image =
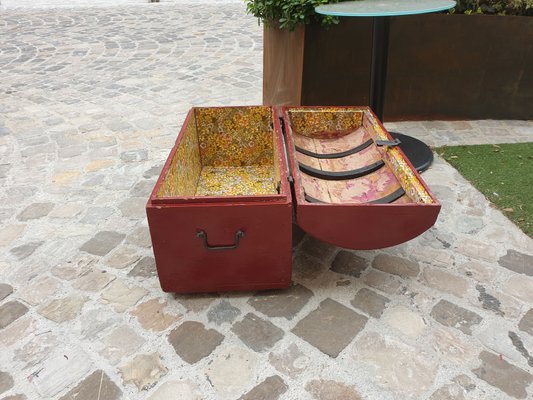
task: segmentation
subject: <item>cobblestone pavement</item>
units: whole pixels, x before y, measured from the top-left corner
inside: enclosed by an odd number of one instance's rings
[[[288,291],[178,296],[161,292],[155,271],[144,209],[145,202],[187,110],[193,105],[258,104],[261,96],[261,31],[255,19],[245,15],[243,5],[161,5],[149,7],[5,11],[0,14],[0,350],[0,399],[319,399],[524,399],[533,397],[533,243],[477,192],[450,166],[439,157],[424,177],[444,205],[436,226],[410,243],[378,251],[345,251],[296,232],[294,246],[294,286]],[[388,124],[436,144],[532,141],[532,123],[515,121],[430,122]]]
[[[158,4],[151,4],[150,0],[0,0],[0,9],[27,8],[76,8],[80,7],[84,8],[91,7],[129,6],[133,5],[136,6],[142,5],[149,6],[157,6],[171,4],[197,4],[208,3],[212,4],[237,3],[242,4],[242,0],[160,0]]]

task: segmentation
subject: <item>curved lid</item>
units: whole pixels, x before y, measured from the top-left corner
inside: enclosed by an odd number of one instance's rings
[[[327,4],[316,7],[315,11],[320,14],[336,16],[360,17],[398,16],[405,15],[422,14],[447,10],[455,6],[456,2],[452,0],[359,0],[353,1]]]

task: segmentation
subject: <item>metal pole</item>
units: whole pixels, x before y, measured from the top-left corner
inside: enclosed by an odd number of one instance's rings
[[[387,69],[388,54],[390,23],[390,17],[373,17],[373,24],[372,54],[371,65],[370,90],[369,98],[371,107],[380,121],[383,121],[383,112],[385,97],[385,92]]]

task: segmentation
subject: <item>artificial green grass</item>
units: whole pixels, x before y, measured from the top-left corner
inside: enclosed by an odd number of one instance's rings
[[[533,143],[519,143],[515,144],[483,145],[461,146],[447,146],[436,149],[437,153],[458,170],[460,174],[468,180],[491,202],[524,231],[528,236],[533,237]]]

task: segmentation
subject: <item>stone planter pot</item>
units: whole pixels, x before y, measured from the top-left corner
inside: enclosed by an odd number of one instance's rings
[[[533,35],[533,17],[431,14],[427,15],[395,17],[391,21],[389,60],[385,109],[385,120],[420,119],[533,119],[533,45],[530,40]],[[271,28],[265,28],[264,92],[263,97],[265,104],[320,105],[368,105],[368,90],[372,20],[363,18],[343,18],[339,25],[326,29],[312,25],[302,28],[302,32],[291,33]],[[285,40],[284,35],[291,35],[299,40]],[[288,41],[295,47],[289,48]]]

